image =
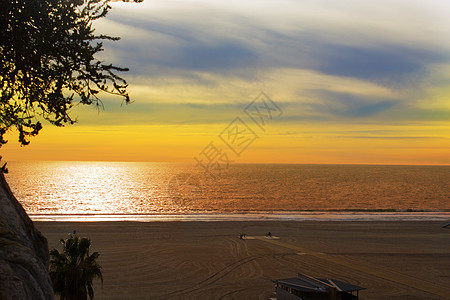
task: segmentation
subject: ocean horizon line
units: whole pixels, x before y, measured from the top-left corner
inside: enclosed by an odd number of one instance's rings
[[[383,162],[379,163],[370,163],[366,162],[360,163],[339,163],[325,162],[321,163],[315,162],[316,163],[300,162],[233,162],[232,165],[296,165],[313,166],[318,165],[347,166],[413,166],[437,166],[450,167],[450,164],[440,164],[424,163],[422,164],[392,163]],[[67,162],[73,163],[77,162],[84,163],[144,163],[167,164],[184,164],[193,165],[197,164],[193,161],[132,161],[110,160],[11,160],[6,163],[36,163],[40,162],[45,163],[52,162],[56,163]]]

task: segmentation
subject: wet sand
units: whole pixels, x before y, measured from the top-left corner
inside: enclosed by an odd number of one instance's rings
[[[296,276],[299,272],[312,276],[330,278],[355,284],[367,288],[360,292],[360,299],[450,299],[450,229],[441,228],[442,222],[316,222],[312,221],[296,222],[291,221],[265,222],[252,221],[246,222],[91,222],[80,223],[60,222],[35,222],[36,226],[47,237],[50,249],[55,248],[61,249],[59,239],[64,238],[76,228],[78,235],[92,238],[92,250],[101,252],[99,260],[103,268],[104,285],[95,284],[95,299],[268,299],[274,296],[274,285],[271,280]],[[239,239],[239,233],[245,233],[248,239]],[[271,239],[264,236],[269,231],[274,235]]]

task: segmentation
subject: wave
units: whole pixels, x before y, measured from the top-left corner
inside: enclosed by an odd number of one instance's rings
[[[443,221],[441,222],[450,220],[450,212],[438,212],[424,211],[420,212],[378,211],[344,211],[311,211],[307,212],[303,211],[301,212],[275,212],[219,213],[188,213],[178,214],[174,213],[170,214],[30,214],[30,218],[35,221],[78,222],[98,222],[121,221],[144,222],[162,222],[179,221],[194,222],[198,221],[203,222],[226,221]]]

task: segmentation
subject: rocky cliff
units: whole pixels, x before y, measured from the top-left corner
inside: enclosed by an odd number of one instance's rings
[[[8,300],[11,299],[54,299],[51,281],[48,272],[49,254],[47,240],[35,227],[23,208],[13,195],[5,179],[3,172],[0,170],[0,299]]]

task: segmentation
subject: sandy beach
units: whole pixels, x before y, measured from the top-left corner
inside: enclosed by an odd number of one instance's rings
[[[450,299],[450,229],[441,228],[442,222],[315,222],[311,221],[297,222],[253,222],[90,222],[80,223],[58,222],[34,222],[39,230],[47,237],[50,249],[55,248],[61,249],[59,239],[64,238],[75,229],[79,235],[91,238],[93,251],[100,251],[100,262],[103,268],[104,285],[96,284],[95,299],[268,299],[274,296],[274,285],[271,280],[293,277],[300,272],[312,276],[336,279],[365,287],[360,293],[360,299]],[[239,239],[239,233],[246,233],[247,239]],[[269,231],[273,234],[272,239],[264,236]]]

